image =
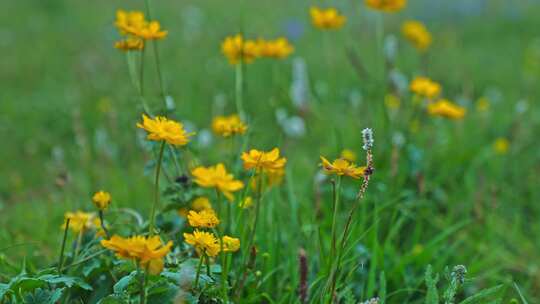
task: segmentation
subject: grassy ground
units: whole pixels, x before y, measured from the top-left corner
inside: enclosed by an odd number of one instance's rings
[[[303,138],[288,138],[276,124],[275,112],[278,107],[294,113],[289,96],[292,60],[258,63],[248,66],[246,106],[251,116],[249,146],[265,148],[280,146],[290,162],[286,184],[269,199],[258,236],[262,251],[270,253],[270,261],[261,269],[266,275],[276,271],[283,279],[270,275],[273,284],[264,285],[270,295],[277,290],[283,298],[294,296],[298,248],[317,253],[317,225],[327,230],[330,211],[330,187],[323,186],[321,197],[323,222],[317,223],[315,211],[318,198],[313,185],[320,154],[336,157],[343,147],[361,151],[360,129],[374,127],[376,172],[360,215],[360,225],[354,228],[350,260],[363,262],[353,275],[363,286],[364,295],[374,295],[376,277],[384,270],[389,291],[398,293],[401,300],[414,301],[428,263],[440,272],[447,265],[466,264],[471,280],[466,293],[501,283],[509,284],[508,298],[518,298],[514,281],[531,304],[540,300],[540,206],[539,149],[540,113],[536,104],[540,95],[538,53],[539,6],[530,1],[511,8],[505,1],[478,1],[478,5],[459,10],[468,1],[434,7],[418,2],[399,14],[385,16],[385,33],[399,36],[399,24],[411,16],[425,21],[434,34],[434,45],[425,62],[401,39],[396,65],[408,78],[422,72],[443,83],[445,95],[469,108],[464,121],[426,120],[413,132],[404,112],[381,114],[383,94],[374,79],[380,54],[374,33],[376,17],[357,2],[337,2],[351,20],[346,29],[335,33],[322,33],[310,28],[306,1],[226,2],[202,1],[154,1],[154,12],[171,35],[159,46],[166,89],[177,105],[173,116],[190,122],[197,130],[208,129],[213,116],[219,113],[221,99],[227,112],[234,111],[234,72],[218,50],[223,37],[242,29],[248,36],[276,37],[296,29],[295,56],[306,59],[313,93],[311,114],[306,117],[307,133]],[[134,125],[142,111],[128,74],[124,55],[111,47],[117,35],[112,23],[116,8],[142,8],[142,3],[119,1],[10,1],[0,13],[0,136],[3,144],[0,150],[0,241],[3,259],[18,265],[24,260],[34,265],[48,265],[57,258],[61,236],[63,212],[87,207],[91,193],[102,188],[112,191],[116,206],[149,210],[152,183],[143,166],[151,156],[143,149]],[[364,63],[369,76],[360,77],[347,59],[346,49],[355,49]],[[212,164],[222,159],[220,143],[201,149],[201,162]],[[147,77],[151,106],[160,107],[154,67],[149,65]],[[507,137],[512,145],[506,155],[497,155],[491,146],[498,137]],[[492,104],[487,114],[475,111],[475,101],[484,95]],[[358,185],[345,183],[345,204],[350,203]],[[395,145],[396,133],[404,135],[405,144]],[[278,226],[277,235],[267,235],[263,231]],[[11,275],[13,271],[0,265],[1,275]],[[404,109],[410,100],[401,102]]]

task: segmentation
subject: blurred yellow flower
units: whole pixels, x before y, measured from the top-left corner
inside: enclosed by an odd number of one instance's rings
[[[93,229],[100,226],[96,226],[96,214],[94,213],[90,213],[79,211],[74,212],[66,212],[64,216],[64,223],[60,228],[65,229],[68,218],[70,220],[69,225],[69,229],[76,233],[84,232],[89,229]],[[99,220],[97,223],[100,223]]]
[[[510,144],[508,140],[509,139],[507,139],[503,137],[499,137],[501,138],[497,138],[493,144],[493,148],[496,153],[502,155],[507,153],[509,149]]]
[[[441,99],[436,102],[431,103],[427,106],[427,110],[430,115],[435,116],[439,116],[455,120],[462,119],[466,113],[466,109],[446,99]]]
[[[213,210],[213,209],[209,200],[207,197],[196,197],[191,204],[191,209],[196,211],[198,212],[204,210]]]
[[[135,35],[140,31],[140,29],[144,27],[146,23],[145,17],[143,13],[139,11],[131,11],[117,10],[116,15],[116,19],[115,24],[118,29],[122,35],[130,34]]]
[[[324,9],[314,6],[310,8],[310,13],[312,24],[316,27],[320,29],[338,29],[342,27],[346,21],[346,17],[342,15],[338,12],[336,8],[330,8]]]
[[[258,43],[252,40],[245,40],[241,34],[237,34],[237,35],[226,37],[222,43],[221,48],[222,53],[226,56],[230,64],[237,64],[241,62],[246,63],[250,63],[254,61],[259,55],[259,47]]]
[[[161,24],[157,21],[151,21],[141,28],[139,30],[136,34],[137,36],[147,40],[157,40],[165,38],[167,36],[168,32],[161,29]]]
[[[365,0],[365,4],[370,8],[390,13],[399,11],[405,7],[407,1],[405,0]]]
[[[417,77],[410,83],[410,90],[414,93],[420,96],[425,97],[429,99],[432,99],[438,96],[441,92],[441,88],[440,84],[426,77]]]
[[[224,137],[229,137],[238,134],[243,134],[247,131],[247,126],[241,119],[238,115],[234,114],[229,116],[218,116],[213,119],[212,125],[212,129],[214,133],[220,135]]]
[[[183,235],[186,243],[195,247],[196,250],[199,255],[204,254],[210,257],[214,257],[218,255],[220,251],[220,245],[217,239],[214,234],[207,232],[196,230],[191,234],[185,232]]]
[[[476,102],[476,110],[479,112],[484,112],[488,111],[490,107],[490,103],[489,99],[485,97],[480,97]]]
[[[341,152],[340,157],[350,162],[355,162],[357,158],[357,156],[355,152],[353,150],[349,149],[343,149]]]
[[[187,216],[190,226],[200,228],[213,228],[217,226],[220,222],[215,212],[209,209],[206,209],[198,212],[193,210],[189,212]]]
[[[114,47],[121,50],[125,51],[138,50],[142,50],[144,47],[144,42],[142,39],[134,37],[128,37],[128,38],[115,42]]]
[[[240,248],[240,241],[238,238],[234,238],[229,236],[223,236],[222,240],[223,244],[223,252],[235,252],[239,250]]]
[[[111,197],[110,193],[103,191],[98,191],[93,195],[92,200],[94,204],[98,209],[103,210],[107,209],[111,202]]]
[[[114,252],[118,258],[131,260],[135,259],[144,267],[148,266],[151,273],[156,274],[162,271],[163,265],[163,258],[169,253],[173,244],[171,240],[165,244],[163,244],[159,236],[148,237],[142,236],[135,236],[127,238],[124,238],[117,235],[113,235],[110,240],[102,240],[100,245]]]
[[[416,48],[421,51],[424,51],[428,49],[432,42],[432,38],[431,34],[422,22],[417,21],[413,20],[409,20],[404,22],[401,28],[401,31],[404,37]]]
[[[193,135],[193,133],[187,133],[184,129],[182,124],[178,122],[162,117],[158,116],[153,119],[143,114],[143,120],[142,124],[137,122],[137,127],[143,129],[148,132],[147,138],[148,140],[157,141],[165,141],[172,145],[181,146],[186,145],[189,141],[189,137]]]
[[[363,176],[364,172],[366,168],[364,167],[358,167],[353,163],[349,162],[349,161],[342,158],[337,159],[330,163],[327,159],[320,155],[321,162],[322,161],[321,165],[323,170],[327,174],[334,174],[340,176],[344,176],[342,175],[348,176],[355,179],[358,179]]]
[[[249,152],[242,152],[241,158],[243,161],[243,165],[245,170],[255,169],[259,173],[261,170],[268,171],[283,169],[287,161],[285,157],[280,158],[280,153],[279,148],[275,148],[268,152],[260,151],[252,148]]]
[[[267,178],[267,182],[269,187],[273,186],[278,185],[282,182],[285,175],[285,171],[283,167],[278,169],[274,169],[268,170],[265,171]]]
[[[384,102],[387,108],[391,110],[397,110],[400,106],[400,100],[396,95],[392,94],[387,94],[385,97]]]
[[[288,57],[294,50],[294,48],[285,37],[281,37],[274,40],[270,40],[258,39],[257,42],[259,50],[259,56],[264,57],[275,58],[280,59]]]
[[[191,172],[194,178],[195,183],[202,187],[209,188],[215,188],[221,192],[228,200],[232,201],[234,198],[232,192],[235,192],[243,188],[244,184],[240,180],[235,180],[232,174],[227,173],[225,166],[221,163],[220,163],[215,166],[205,167],[200,166],[195,168]]]
[[[245,209],[250,208],[253,204],[253,200],[251,196],[247,196],[239,203],[239,207]]]

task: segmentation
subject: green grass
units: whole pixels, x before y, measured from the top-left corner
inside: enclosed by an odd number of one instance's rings
[[[261,256],[258,267],[265,279],[257,289],[279,303],[294,302],[298,280],[298,250],[303,247],[308,253],[311,284],[317,277],[317,269],[327,247],[331,218],[331,188],[324,183],[319,198],[313,182],[321,155],[336,158],[343,147],[361,152],[361,129],[374,127],[376,170],[357,219],[344,261],[353,283],[349,287],[364,300],[381,292],[383,270],[389,303],[420,303],[425,292],[424,273],[429,263],[438,274],[448,265],[465,264],[469,279],[459,299],[483,289],[505,283],[505,300],[523,297],[533,304],[540,299],[540,207],[539,148],[540,114],[538,107],[540,70],[526,73],[525,56],[538,35],[540,7],[533,4],[517,6],[518,16],[508,16],[504,1],[491,1],[478,16],[456,17],[449,11],[426,12],[419,3],[398,14],[385,16],[385,31],[399,37],[399,22],[415,16],[425,21],[434,34],[434,45],[429,54],[427,75],[441,82],[446,97],[467,100],[468,116],[461,122],[424,118],[417,133],[409,131],[411,99],[403,98],[400,112],[386,120],[381,112],[384,95],[379,82],[373,81],[379,59],[373,17],[360,2],[336,2],[347,11],[349,26],[335,33],[321,33],[310,27],[307,11],[311,1],[224,2],[200,1],[152,1],[154,13],[169,32],[169,37],[159,44],[166,89],[177,105],[172,117],[192,122],[198,129],[209,128],[212,117],[217,114],[214,100],[223,95],[227,114],[234,111],[234,72],[218,49],[224,37],[242,30],[250,37],[276,37],[284,34],[284,24],[292,19],[301,24],[305,33],[295,42],[295,55],[306,59],[313,94],[312,111],[306,116],[307,134],[300,139],[287,138],[275,121],[275,110],[282,107],[294,114],[290,99],[291,60],[257,62],[247,67],[246,109],[250,116],[249,147],[268,149],[278,145],[289,160],[286,183],[266,196],[257,238]],[[140,119],[141,107],[129,77],[125,57],[111,46],[118,36],[112,24],[116,8],[142,9],[144,3],[119,1],[76,2],[72,1],[10,1],[0,13],[0,83],[0,209],[0,256],[0,281],[16,273],[8,264],[42,268],[56,262],[63,234],[60,228],[65,210],[90,209],[90,194],[101,188],[112,191],[115,207],[130,207],[147,215],[152,198],[152,174],[145,174],[145,163],[154,156],[142,147],[134,123]],[[400,38],[396,65],[408,78],[421,73],[419,55]],[[213,147],[194,149],[203,165],[223,161],[224,144],[217,138]],[[146,81],[151,107],[161,107],[154,63],[147,57]],[[344,52],[351,47],[359,54],[371,78],[359,78]],[[474,100],[491,92],[499,92],[488,113],[476,113]],[[351,207],[359,182],[344,181],[343,211]],[[509,138],[511,145],[508,155],[495,155],[491,143],[500,136]],[[190,29],[184,14],[201,13],[200,24]],[[397,131],[407,137],[404,146],[396,147],[391,141]],[[352,92],[362,92],[362,102],[356,107],[350,104]],[[527,99],[528,110],[517,114],[516,104]],[[317,203],[321,203],[321,219],[315,212]],[[343,223],[347,212],[343,212],[338,219]]]

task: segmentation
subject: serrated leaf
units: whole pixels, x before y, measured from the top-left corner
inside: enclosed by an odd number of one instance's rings
[[[432,266],[428,264],[425,274],[425,280],[427,288],[427,292],[426,296],[425,301],[426,304],[438,304],[439,302],[439,297],[437,288],[437,284],[439,279],[439,275],[437,274],[434,278],[433,275]]]
[[[132,271],[129,275],[122,277],[113,287],[114,293],[120,294],[125,292],[129,294],[133,293],[134,292],[139,289],[139,283],[137,280],[138,276],[138,272],[136,271]]]
[[[25,304],[55,304],[63,295],[66,289],[62,288],[56,289],[52,291],[39,288],[33,292],[26,295],[25,294],[24,301]]]
[[[85,290],[91,291],[93,289],[88,283],[84,282],[81,278],[61,275],[44,275],[37,278],[41,280],[42,280],[49,284],[62,284],[69,288],[73,287],[75,286]]]
[[[153,303],[157,304],[166,303],[172,303],[174,299],[178,293],[178,288],[175,284],[162,280],[155,284],[149,288],[147,297],[148,299],[148,304],[152,304]]]

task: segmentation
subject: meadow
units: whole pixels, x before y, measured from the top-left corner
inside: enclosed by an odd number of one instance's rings
[[[540,113],[536,104],[540,93],[540,1],[461,1],[387,0],[399,7],[375,7],[380,1],[142,1],[61,1],[7,1],[0,12],[0,138],[0,303],[525,303],[540,303],[540,144]],[[117,11],[144,13],[144,19],[125,25]],[[404,25],[411,20],[421,21],[426,28],[413,24],[408,32]],[[148,25],[157,20],[165,34]],[[336,8],[336,13],[322,14],[325,8]],[[221,171],[220,162],[232,176]]]

